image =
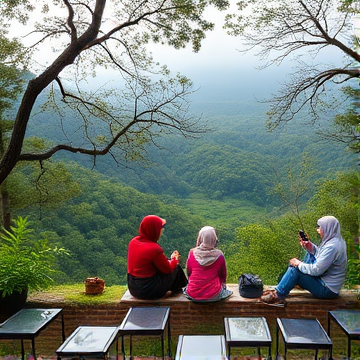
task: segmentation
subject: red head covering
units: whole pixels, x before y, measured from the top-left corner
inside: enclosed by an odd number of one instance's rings
[[[157,242],[159,239],[161,234],[161,230],[166,223],[166,220],[159,217],[155,215],[149,215],[144,217],[140,224],[139,229],[139,233],[140,237],[142,237],[154,242]]]

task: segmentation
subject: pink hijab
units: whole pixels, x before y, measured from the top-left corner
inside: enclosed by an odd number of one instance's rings
[[[218,239],[214,228],[210,226],[204,226],[199,232],[196,244],[196,248],[193,249],[193,253],[195,258],[201,266],[208,266],[212,264],[223,254],[221,250],[217,249],[216,246]]]

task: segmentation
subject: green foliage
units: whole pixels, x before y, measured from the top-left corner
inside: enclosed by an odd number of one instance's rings
[[[274,188],[274,193],[278,195],[286,206],[290,209],[290,211],[298,220],[300,227],[303,228],[300,212],[300,208],[302,203],[302,198],[313,189],[309,184],[312,184],[314,178],[314,174],[316,174],[316,167],[314,163],[314,159],[307,153],[303,153],[301,160],[297,159],[290,164],[285,166],[281,169],[283,173],[277,173],[277,182]]]
[[[290,258],[298,257],[300,252],[300,246],[297,237],[297,229],[288,218],[283,218],[278,220],[265,222],[264,224],[251,224],[238,228],[236,232],[236,239],[230,246],[225,249],[225,257],[227,258],[228,274],[228,282],[237,283],[239,276],[243,273],[253,273],[259,275],[265,284],[276,284],[278,280],[279,275],[285,271]]]
[[[17,98],[25,82],[21,68],[21,64],[24,56],[22,45],[16,40],[8,40],[0,31],[0,119],[2,120],[4,110],[8,109],[12,106],[12,102]]]
[[[32,236],[33,230],[28,227],[29,223],[27,218],[19,217],[15,222],[15,226],[12,226],[10,231],[4,229],[0,236],[1,240],[0,245],[0,290],[3,297],[14,292],[20,292],[25,289],[30,290],[40,290],[49,287],[53,281],[49,274],[55,273],[56,255],[60,255],[68,253],[62,248],[50,248],[46,239],[36,239]]]
[[[6,186],[11,204],[12,211],[31,207],[42,210],[57,207],[63,202],[79,195],[80,191],[80,187],[75,179],[67,169],[67,165],[63,162],[51,162],[47,161],[41,164],[37,163],[20,163],[6,181]]]
[[[318,191],[309,203],[309,208],[316,213],[320,218],[323,214],[334,215],[340,221],[342,233],[357,237],[359,229],[359,202],[360,176],[358,172],[352,172],[350,173],[338,173],[326,179],[318,184]]]
[[[348,146],[353,152],[358,153],[360,152],[360,142],[358,134],[360,129],[359,126],[359,113],[360,91],[358,88],[354,88],[350,86],[342,88],[343,93],[349,98],[350,103],[348,107],[341,112],[336,115],[333,122],[333,128],[326,132],[325,135],[330,138],[336,141],[340,141],[348,145]]]
[[[224,145],[214,145],[210,147],[205,145],[198,147],[183,158],[184,164],[180,170],[185,173],[184,179],[189,183],[201,188],[213,198],[221,198],[225,196],[235,196],[239,198],[248,199],[250,195],[253,203],[258,205],[263,204],[268,191],[269,181],[267,176],[269,169],[268,165],[271,161],[271,157],[267,157],[269,161],[264,161],[264,157],[247,151]],[[199,161],[200,157],[202,166],[199,168]]]
[[[157,214],[167,219],[167,226],[160,243],[168,257],[176,248],[182,256],[182,263],[186,260],[189,249],[194,246],[199,229],[204,225],[204,220],[199,216],[193,215],[173,203],[167,204],[154,195],[144,194],[95,172],[86,170],[74,165],[70,169],[81,185],[81,195],[56,208],[50,209],[42,214],[41,220],[34,219],[34,223],[37,228],[41,228],[51,244],[59,244],[70,251],[70,256],[63,258],[57,268],[61,271],[53,278],[58,282],[64,283],[81,282],[89,276],[98,276],[104,279],[107,286],[118,284],[126,284],[127,264],[126,260],[128,242],[137,234],[140,222],[145,215],[152,214]]]

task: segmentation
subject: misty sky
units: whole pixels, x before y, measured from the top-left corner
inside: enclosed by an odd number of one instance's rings
[[[221,12],[213,10],[208,10],[207,15],[215,24],[215,30],[207,33],[207,38],[203,41],[200,53],[193,53],[190,45],[187,49],[176,50],[167,46],[158,45],[150,47],[156,60],[169,66],[173,73],[179,72],[193,79],[195,89],[199,89],[199,94],[206,94],[214,99],[235,98],[245,96],[249,99],[261,99],[270,95],[275,91],[291,72],[296,71],[296,64],[289,61],[279,67],[274,66],[260,71],[255,68],[263,64],[254,51],[244,54],[238,51],[242,46],[240,39],[228,35],[222,28],[223,20],[226,12]],[[46,48],[36,54],[37,58],[43,63],[47,56],[49,56],[48,64],[54,60],[54,55]],[[100,75],[101,79],[115,80],[113,74],[108,75],[101,71]]]

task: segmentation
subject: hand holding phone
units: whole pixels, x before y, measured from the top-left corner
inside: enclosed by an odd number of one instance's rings
[[[308,237],[307,236],[303,230],[299,230],[298,232],[300,237],[302,241],[309,241]]]

